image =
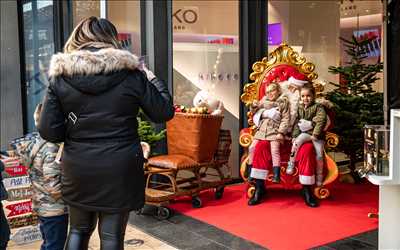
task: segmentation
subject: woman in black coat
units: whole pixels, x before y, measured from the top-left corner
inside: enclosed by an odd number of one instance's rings
[[[117,39],[117,30],[108,20],[91,17],[80,22],[71,35],[64,48],[64,53],[55,54],[52,58],[49,70],[50,85],[43,106],[42,114],[38,130],[43,138],[52,142],[65,142],[62,158],[62,190],[63,198],[70,207],[70,230],[65,249],[87,249],[89,239],[98,219],[101,244],[101,249],[123,249],[123,242],[129,211],[141,208],[144,204],[144,196],[145,188],[143,168],[143,157],[138,134],[137,114],[140,107],[153,122],[160,123],[172,118],[174,114],[172,99],[165,84],[147,70],[143,71],[138,69],[138,58],[129,52],[121,49]]]

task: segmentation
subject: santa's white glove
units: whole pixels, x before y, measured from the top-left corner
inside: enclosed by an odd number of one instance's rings
[[[144,64],[142,67],[142,69],[146,74],[148,80],[150,81],[154,79],[156,77],[153,72],[148,69]]]
[[[302,132],[305,132],[310,130],[313,129],[312,122],[304,119],[300,119],[298,124],[299,128]]]
[[[280,112],[279,112],[277,107],[273,108],[266,110],[262,113],[262,117],[265,118],[269,118],[275,121],[279,121],[281,117],[281,116]]]

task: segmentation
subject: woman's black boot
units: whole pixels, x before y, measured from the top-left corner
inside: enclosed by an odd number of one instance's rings
[[[303,185],[302,191],[301,192],[305,202],[307,206],[312,207],[318,207],[319,205],[316,199],[313,194],[313,193],[311,189],[311,185]]]
[[[260,203],[261,203],[261,201],[266,192],[264,184],[265,181],[261,179],[255,179],[255,191],[252,197],[249,199],[248,204],[249,206],[256,205]]]
[[[280,167],[278,166],[274,166],[273,169],[273,175],[272,182],[275,183],[280,183]]]

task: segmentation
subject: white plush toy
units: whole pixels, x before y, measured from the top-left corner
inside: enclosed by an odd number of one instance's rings
[[[205,107],[210,111],[211,115],[221,115],[223,111],[224,107],[222,101],[219,100],[213,97],[209,92],[205,90],[200,90],[196,95],[193,100],[193,103],[194,107]]]
[[[143,153],[143,157],[146,159],[148,159],[150,155],[151,151],[151,149],[150,145],[146,142],[142,142],[144,141],[140,142],[142,149]]]

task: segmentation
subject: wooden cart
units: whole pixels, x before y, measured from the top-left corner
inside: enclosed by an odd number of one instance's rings
[[[147,177],[146,186],[146,204],[157,206],[157,212],[156,216],[160,219],[166,219],[170,217],[171,213],[170,209],[166,207],[169,203],[177,198],[185,196],[191,197],[192,207],[197,208],[202,207],[202,201],[199,196],[201,191],[209,189],[215,189],[215,199],[221,199],[223,195],[225,184],[231,180],[230,175],[227,173],[229,168],[227,164],[222,162],[213,161],[213,162],[189,165],[181,165],[174,167],[163,167],[148,165],[145,172]],[[172,156],[164,156],[167,157],[183,157],[178,155],[174,155]],[[168,160],[168,158],[164,158],[163,160]]]
[[[192,198],[192,205],[195,209],[203,206],[202,201],[199,196],[201,191],[211,189],[215,189],[215,198],[220,199],[223,195],[225,184],[231,180],[230,174],[231,172],[228,163],[229,156],[231,149],[231,138],[229,130],[220,130],[220,126],[222,122],[222,117],[213,117],[209,115],[191,114],[176,114],[175,118],[167,124],[168,154],[150,158],[145,168],[146,182],[146,204],[157,206],[157,212],[156,216],[160,219],[166,219],[171,216],[171,211],[167,206],[170,202],[180,197],[187,196]],[[206,131],[202,131],[205,126]]]

